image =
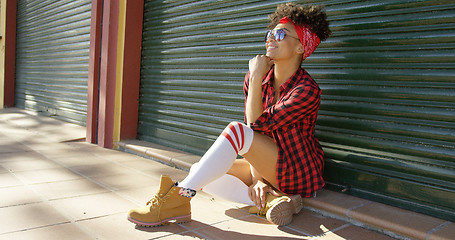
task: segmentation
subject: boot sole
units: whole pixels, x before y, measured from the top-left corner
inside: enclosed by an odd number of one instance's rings
[[[173,217],[166,219],[165,219],[160,222],[142,222],[128,216],[128,218],[127,219],[138,226],[145,227],[155,227],[159,226],[166,225],[170,222],[169,221],[175,220],[176,223],[186,223],[191,221],[191,214],[188,215]]]
[[[287,201],[281,201],[273,206],[267,211],[266,216],[267,220],[272,223],[280,226],[287,225],[292,221],[293,217],[293,212],[291,203]]]
[[[294,196],[290,196],[291,201],[290,201],[292,212],[293,214],[297,214],[302,210],[303,206],[303,200],[301,196],[302,195],[292,195]]]

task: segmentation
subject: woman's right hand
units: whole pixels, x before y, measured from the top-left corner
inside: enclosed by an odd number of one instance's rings
[[[275,62],[265,55],[258,55],[255,57],[249,60],[250,81],[253,78],[258,78],[262,83],[262,79],[264,75],[268,72],[274,63]]]
[[[262,181],[261,180],[257,180],[253,182],[253,184],[249,187],[248,191],[250,199],[253,201],[258,209],[265,207],[266,203],[266,193],[270,193],[275,196],[279,196],[279,194],[275,191],[268,185]]]

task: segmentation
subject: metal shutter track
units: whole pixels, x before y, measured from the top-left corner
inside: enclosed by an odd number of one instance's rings
[[[350,194],[361,196],[454,220],[455,188],[455,7],[452,1],[407,1],[403,0],[385,1],[335,1],[324,1],[334,34],[302,65],[318,82],[323,92],[317,132],[326,153],[326,177],[329,187],[347,189]],[[262,40],[267,17],[280,1],[168,1],[162,3],[146,2],[144,20],[139,129],[139,138],[202,154],[210,145],[229,121],[243,119],[243,100],[242,84],[249,58],[264,52]]]
[[[89,53],[91,0],[82,0],[72,1],[68,0],[40,1],[18,1],[17,28],[16,78],[16,106],[54,116],[60,119],[85,126],[86,119],[88,63]]]

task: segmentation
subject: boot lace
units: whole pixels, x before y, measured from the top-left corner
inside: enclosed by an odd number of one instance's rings
[[[162,203],[166,201],[169,197],[168,195],[167,195],[163,197],[163,194],[156,193],[155,196],[146,203],[146,206],[150,206],[149,205],[153,208],[156,208],[157,206],[158,213],[162,212],[161,211],[161,209]],[[158,219],[161,224],[163,223],[160,217],[160,214],[159,214],[158,215]]]
[[[257,213],[258,216],[265,216],[267,212],[274,204],[273,202],[272,204],[272,200],[271,202],[267,202],[265,206],[260,209],[259,210]]]
[[[274,199],[271,201],[266,202],[266,205],[260,209],[259,210],[257,213],[258,216],[265,216],[268,210],[277,203],[282,202],[280,201],[284,201],[286,200],[282,197],[280,197],[275,199]]]
[[[166,197],[162,197],[162,194],[157,194],[159,193],[155,194],[155,196],[146,203],[146,206],[151,205],[153,206],[158,205],[162,205],[160,204],[166,200]]]

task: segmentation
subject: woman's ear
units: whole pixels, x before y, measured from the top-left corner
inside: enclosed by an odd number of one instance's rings
[[[304,53],[303,46],[299,45],[297,48],[296,53],[301,54],[303,54]]]

